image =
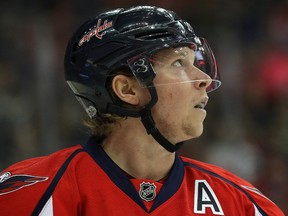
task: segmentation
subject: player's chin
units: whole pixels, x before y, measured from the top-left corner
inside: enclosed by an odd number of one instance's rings
[[[197,124],[197,127],[190,128],[190,130],[186,133],[188,137],[187,137],[188,139],[186,140],[191,139],[197,138],[201,136],[203,132],[203,124],[199,124],[198,126]]]
[[[203,133],[203,126],[202,128],[197,130],[194,134],[193,138],[197,138],[201,136]]]

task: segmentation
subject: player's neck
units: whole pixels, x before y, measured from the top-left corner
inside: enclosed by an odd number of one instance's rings
[[[149,136],[142,125],[137,123],[137,120],[131,120],[136,122],[135,124],[125,124],[121,125],[120,129],[115,132],[110,136],[103,141],[103,147],[106,152],[115,163],[122,169],[130,175],[136,178],[142,178],[154,180],[158,180],[166,177],[170,170],[174,162],[175,158],[175,154],[169,152],[162,147],[155,141],[153,137]]]

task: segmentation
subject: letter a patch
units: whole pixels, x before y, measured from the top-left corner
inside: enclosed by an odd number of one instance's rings
[[[201,214],[206,214],[206,209],[209,208],[210,208],[214,215],[224,215],[222,208],[214,192],[211,187],[206,180],[196,180],[195,183],[194,203],[194,213]]]

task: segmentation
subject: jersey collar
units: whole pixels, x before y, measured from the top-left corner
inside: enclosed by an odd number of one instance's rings
[[[138,194],[138,193],[133,185],[130,181],[128,177],[118,165],[114,163],[111,159],[106,153],[95,137],[91,137],[86,144],[83,145],[83,148],[93,159],[105,172],[114,183],[119,188],[133,200],[142,208],[146,211],[147,210],[141,199]],[[176,155],[174,164],[162,188],[159,193],[155,199],[154,203],[150,211],[151,212],[165,202],[175,194],[179,189],[183,180],[184,176],[184,165],[181,159]]]

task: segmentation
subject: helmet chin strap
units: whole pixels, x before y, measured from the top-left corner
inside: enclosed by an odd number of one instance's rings
[[[183,142],[177,143],[178,144],[173,144],[169,141],[161,134],[157,128],[154,120],[151,113],[151,109],[155,104],[158,100],[158,96],[156,90],[154,86],[148,88],[152,98],[150,102],[140,111],[140,115],[142,123],[144,126],[148,134],[149,134],[164,148],[171,153],[176,151],[182,146]]]
[[[177,151],[181,146],[184,143],[182,142],[175,144],[175,145],[170,142],[161,134],[157,128],[155,123],[152,117],[151,113],[151,109],[145,107],[145,108],[140,111],[141,119],[141,120],[143,124],[146,129],[147,133],[151,135],[158,143],[168,151],[172,153],[173,152]]]

